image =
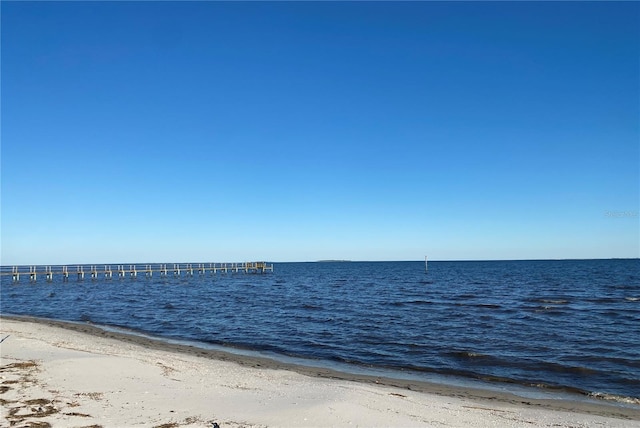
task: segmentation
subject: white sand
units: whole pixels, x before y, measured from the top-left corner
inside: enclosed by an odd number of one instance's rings
[[[552,405],[524,404],[530,400],[511,400],[501,397],[480,399],[455,388],[447,395],[416,391],[368,383],[310,376],[295,371],[251,366],[199,356],[194,353],[157,349],[130,341],[118,340],[40,323],[1,319],[0,339],[9,336],[0,345],[0,399],[2,406],[0,426],[33,427],[97,427],[164,426],[212,427],[215,421],[221,428],[242,426],[315,427],[342,426],[443,427],[640,427],[640,407],[619,412],[614,406],[611,411],[577,405],[574,411],[560,410]]]

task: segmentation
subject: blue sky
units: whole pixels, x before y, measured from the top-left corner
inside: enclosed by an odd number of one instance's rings
[[[1,263],[12,264],[352,259],[357,260],[433,260],[639,257],[640,2],[575,2],[2,2],[1,102],[2,136]]]

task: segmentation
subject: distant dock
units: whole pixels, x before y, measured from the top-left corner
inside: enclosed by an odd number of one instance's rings
[[[36,282],[38,277],[43,278],[48,282],[52,282],[55,276],[61,276],[64,281],[68,281],[71,276],[82,282],[86,277],[95,280],[100,278],[108,280],[115,278],[122,278],[152,277],[155,273],[161,277],[174,276],[188,276],[224,273],[260,273],[273,272],[273,265],[265,262],[243,262],[241,263],[173,263],[151,264],[85,265],[68,265],[48,266],[44,265],[20,266],[1,266],[0,271],[0,276],[11,276],[13,282],[19,282],[22,277],[26,277],[31,282]]]

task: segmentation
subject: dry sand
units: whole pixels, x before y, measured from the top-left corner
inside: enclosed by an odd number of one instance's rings
[[[164,342],[134,335],[106,331],[87,324],[74,324],[45,320],[2,317],[0,328],[0,403],[2,407],[0,426],[5,427],[214,427],[279,427],[380,426],[403,427],[640,427],[640,406],[624,407],[579,401],[527,399],[506,393],[342,373],[330,370],[291,365],[257,357],[249,357]]]

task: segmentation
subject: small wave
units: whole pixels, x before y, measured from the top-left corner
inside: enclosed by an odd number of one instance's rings
[[[599,360],[602,361],[609,361],[614,363],[631,367],[640,368],[640,360],[636,359],[621,358],[611,357],[603,357],[601,356]]]
[[[540,363],[525,368],[528,370],[536,371],[537,372],[542,369],[549,372],[560,373],[569,373],[581,375],[595,375],[601,372],[588,367],[580,366],[573,366],[561,364],[550,362],[544,362]]]
[[[497,304],[478,304],[477,306],[481,308],[492,309],[498,309],[502,308],[502,306]]]
[[[526,308],[527,310],[535,312],[548,314],[551,315],[559,315],[564,313],[566,312],[557,306],[551,305],[540,305],[538,306]]]
[[[615,289],[625,290],[628,289],[636,289],[637,287],[637,285],[631,284],[615,284],[611,286]]]
[[[325,309],[321,306],[320,306],[309,304],[303,304],[302,307],[302,309],[315,310],[320,310]]]
[[[475,294],[465,293],[467,294],[463,294],[456,296],[455,297],[455,298],[460,299],[473,299],[477,297]]]
[[[581,395],[588,395],[587,392],[579,388],[565,385],[561,385],[548,383],[535,383],[519,382],[515,382],[526,386],[538,388],[547,390],[551,391],[562,392]]]
[[[413,301],[409,301],[405,302],[406,304],[417,305],[425,305],[432,304],[432,302],[428,300],[411,300]]]
[[[620,403],[629,404],[640,405],[640,398],[622,396],[611,394],[597,392],[593,392],[588,394],[589,397],[610,401],[614,401]]]
[[[540,303],[556,305],[562,305],[567,304],[570,302],[568,300],[560,299],[540,299],[536,302]]]
[[[327,342],[311,341],[307,343],[316,350],[328,350],[335,349],[335,346],[330,343]]]
[[[433,302],[428,300],[412,300],[404,301],[400,300],[402,301],[396,301],[388,302],[387,304],[391,306],[398,306],[413,305],[426,305],[433,304]]]
[[[405,304],[405,302],[403,301],[394,301],[392,302],[388,302],[384,303],[384,304],[392,306],[404,306]]]
[[[470,351],[451,351],[450,355],[457,358],[469,359],[478,358],[489,358],[489,356],[484,354]]]
[[[549,304],[562,305],[570,303],[569,300],[560,296],[557,297],[553,296],[540,297],[532,297],[524,299],[524,301],[530,303],[545,304]]]
[[[640,297],[625,297],[625,300],[634,302],[636,301],[640,301]]]

